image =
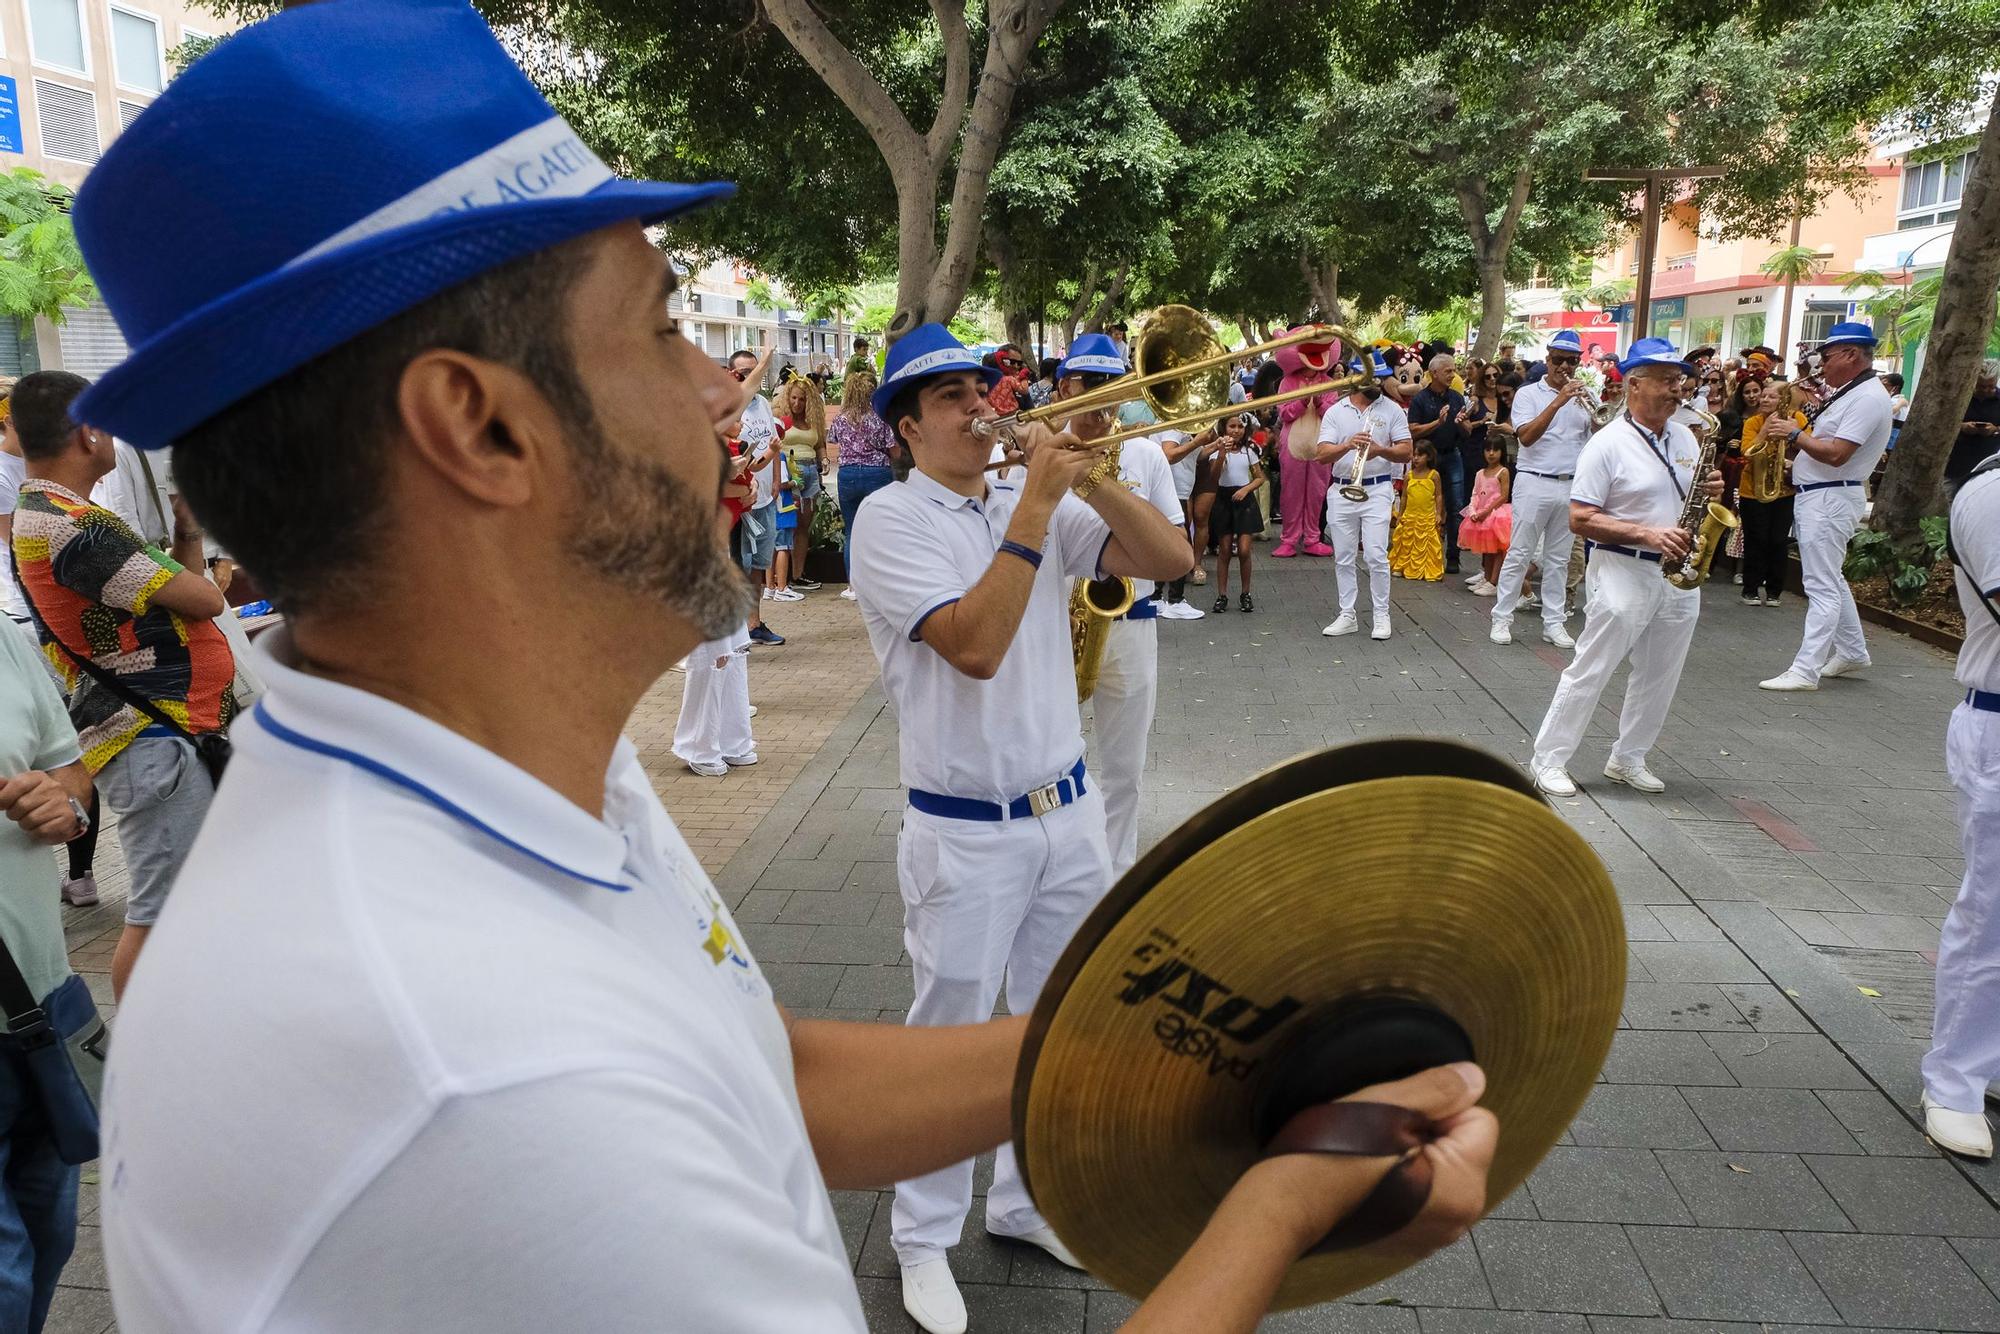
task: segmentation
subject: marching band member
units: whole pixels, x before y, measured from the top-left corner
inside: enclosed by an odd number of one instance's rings
[[[1571,484],[1580,452],[1591,433],[1592,418],[1586,404],[1588,390],[1574,375],[1583,353],[1580,338],[1573,330],[1563,330],[1554,335],[1546,349],[1547,376],[1517,390],[1512,413],[1519,445],[1513,495],[1514,528],[1506,560],[1502,564],[1489,638],[1496,644],[1512,643],[1512,616],[1522,599],[1528,565],[1538,563],[1541,573],[1541,607],[1545,640],[1560,648],[1573,648],[1575,642],[1566,630],[1566,584],[1574,538],[1570,526]]]
[[[1690,487],[1701,486],[1711,498],[1721,494],[1721,474],[1694,478],[1699,449],[1690,431],[1672,420],[1687,366],[1665,338],[1636,341],[1622,363],[1626,409],[1590,439],[1578,459],[1570,492],[1568,526],[1586,539],[1590,567],[1584,625],[1575,656],[1563,673],[1535,742],[1530,769],[1538,789],[1553,796],[1573,796],[1577,787],[1566,770],[1606,685],[1621,661],[1632,660],[1617,736],[1604,776],[1650,794],[1666,787],[1646,766],[1646,757],[1665,721],[1696,626],[1701,590],[1677,588],[1662,576],[1661,558],[1680,558],[1690,550],[1691,535],[1679,526]]]
[[[1947,768],[1960,795],[1961,844],[1965,865],[1961,887],[1943,926],[1937,957],[1933,1045],[1922,1061],[1924,1128],[1934,1143],[1963,1156],[1986,1159],[1993,1155],[1992,1134],[1982,1107],[1988,1088],[2000,1081],[2000,892],[2000,600],[2000,489],[2000,463],[1990,459],[1973,472],[1954,499],[1950,514],[1956,589],[1967,627],[1955,674],[1967,693],[1951,714],[1946,741]]]
[[[1135,579],[1133,607],[1109,627],[1092,703],[1096,764],[1102,787],[1113,876],[1121,875],[1137,858],[1139,793],[1157,692],[1157,607],[1153,581]],[[1118,480],[1179,530],[1184,520],[1173,471],[1160,444],[1144,436],[1124,441],[1119,449]],[[1057,400],[1073,397],[1126,373],[1125,363],[1106,334],[1085,334],[1072,344],[1057,373]],[[1107,413],[1085,413],[1067,424],[1068,431],[1087,442],[1109,433],[1112,423]]]
[[[913,471],[870,497],[856,516],[851,577],[900,731],[901,775],[910,792],[899,838],[898,870],[916,986],[908,1021],[913,1026],[962,1025],[989,1019],[1004,979],[1010,1012],[1025,1015],[1076,926],[1107,890],[1111,877],[1102,798],[1086,773],[1067,612],[1071,579],[1101,574],[1168,580],[1188,572],[1193,560],[1185,537],[1128,488],[1112,483],[1100,451],[1072,448],[1074,439],[1028,428],[1030,451],[1020,486],[986,481],[991,445],[971,424],[992,414],[984,393],[994,376],[940,324],[914,329],[892,346],[872,405],[911,452]],[[960,1236],[973,1191],[970,1159],[899,1184],[891,1220],[906,1309],[923,1329],[944,1334],[965,1330],[965,1309],[945,1255]],[[988,1232],[1038,1245],[1067,1265],[1076,1263],[1029,1201],[1008,1146],[1002,1145],[986,1208]]]
[[[1384,398],[1382,384],[1389,371],[1377,353],[1369,355],[1376,380],[1358,385],[1325,415],[1320,429],[1317,462],[1331,464],[1333,481],[1327,493],[1326,524],[1334,546],[1340,613],[1321,633],[1338,637],[1358,631],[1356,607],[1358,599],[1357,550],[1368,565],[1372,610],[1371,639],[1387,640],[1391,632],[1388,548],[1394,493],[1395,465],[1410,461],[1412,435],[1406,414]],[[1359,501],[1342,496],[1342,487],[1355,484],[1354,471],[1354,451],[1362,451],[1360,484],[1368,497]],[[1357,359],[1350,368],[1359,375],[1363,363]]]
[[[1866,510],[1865,484],[1886,449],[1892,425],[1892,400],[1871,366],[1876,339],[1868,324],[1837,323],[1822,344],[1822,378],[1834,391],[1814,415],[1810,430],[1778,413],[1766,419],[1764,433],[1795,451],[1792,478],[1795,491],[1794,526],[1808,606],[1801,646],[1791,666],[1777,676],[1760,682],[1760,688],[1776,691],[1813,691],[1822,679],[1852,674],[1869,665],[1870,657],[1853,596],[1842,571],[1848,544]]]

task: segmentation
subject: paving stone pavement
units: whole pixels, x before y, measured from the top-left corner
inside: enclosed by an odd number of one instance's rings
[[[1556,806],[1607,862],[1625,905],[1633,955],[1623,1022],[1600,1082],[1555,1153],[1464,1242],[1352,1300],[1272,1317],[1266,1330],[1402,1334],[1697,1334],[1888,1329],[2000,1331],[2000,1173],[1940,1158],[1915,1128],[1916,1064],[1927,1036],[1936,931],[1961,874],[1941,737],[1954,694],[1946,654],[1872,630],[1873,669],[1809,695],[1770,695],[1754,688],[1795,651],[1803,608],[1743,609],[1721,584],[1709,590],[1688,671],[1653,763],[1670,790],[1649,798],[1594,778],[1615,725],[1616,681],[1574,766],[1583,793]],[[715,781],[683,776],[668,753],[680,679],[668,676],[635,714],[633,734],[666,801],[717,878],[783,1001],[802,1013],[899,1022],[912,994],[893,864],[901,806],[894,721],[877,688],[856,614],[827,590],[773,618],[795,643],[751,657],[762,765]],[[1317,632],[1333,615],[1332,569],[1322,561],[1271,562],[1258,548],[1258,612],[1161,623],[1161,691],[1141,817],[1146,843],[1254,772],[1307,749],[1361,737],[1419,732],[1460,736],[1522,762],[1566,655],[1541,642],[1525,614],[1510,648],[1486,642],[1488,607],[1457,585],[1396,584],[1396,638],[1326,640]],[[1032,1251],[991,1242],[975,1220],[952,1258],[980,1333],[1110,1331],[1134,1303]],[[884,1192],[838,1192],[835,1200],[872,1330],[905,1332]],[[82,1235],[49,1329],[102,1334],[112,1319],[95,1232],[95,1188],[85,1186]],[[72,954],[100,991],[123,895],[114,838],[105,839],[105,907],[70,914]]]

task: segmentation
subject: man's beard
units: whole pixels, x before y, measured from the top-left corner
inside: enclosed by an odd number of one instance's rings
[[[613,448],[587,410],[572,430],[580,502],[567,548],[571,556],[633,593],[653,599],[692,623],[705,640],[719,639],[748,619],[755,593],[714,535],[719,497],[702,497],[657,461],[626,456]]]

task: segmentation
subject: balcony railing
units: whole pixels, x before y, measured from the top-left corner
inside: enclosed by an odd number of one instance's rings
[[[1697,252],[1687,252],[1682,254],[1664,257],[1663,266],[1664,271],[1690,270],[1696,267]]]

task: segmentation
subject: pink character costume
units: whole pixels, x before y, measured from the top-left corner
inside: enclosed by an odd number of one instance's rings
[[[1302,550],[1309,556],[1325,557],[1334,554],[1324,535],[1324,513],[1333,465],[1315,461],[1321,417],[1339,399],[1335,392],[1288,402],[1279,406],[1281,475],[1279,505],[1282,527],[1281,540],[1270,552],[1276,558],[1294,557]],[[1275,351],[1274,357],[1285,373],[1279,389],[1292,390],[1331,380],[1329,368],[1339,363],[1339,341],[1298,343]]]

